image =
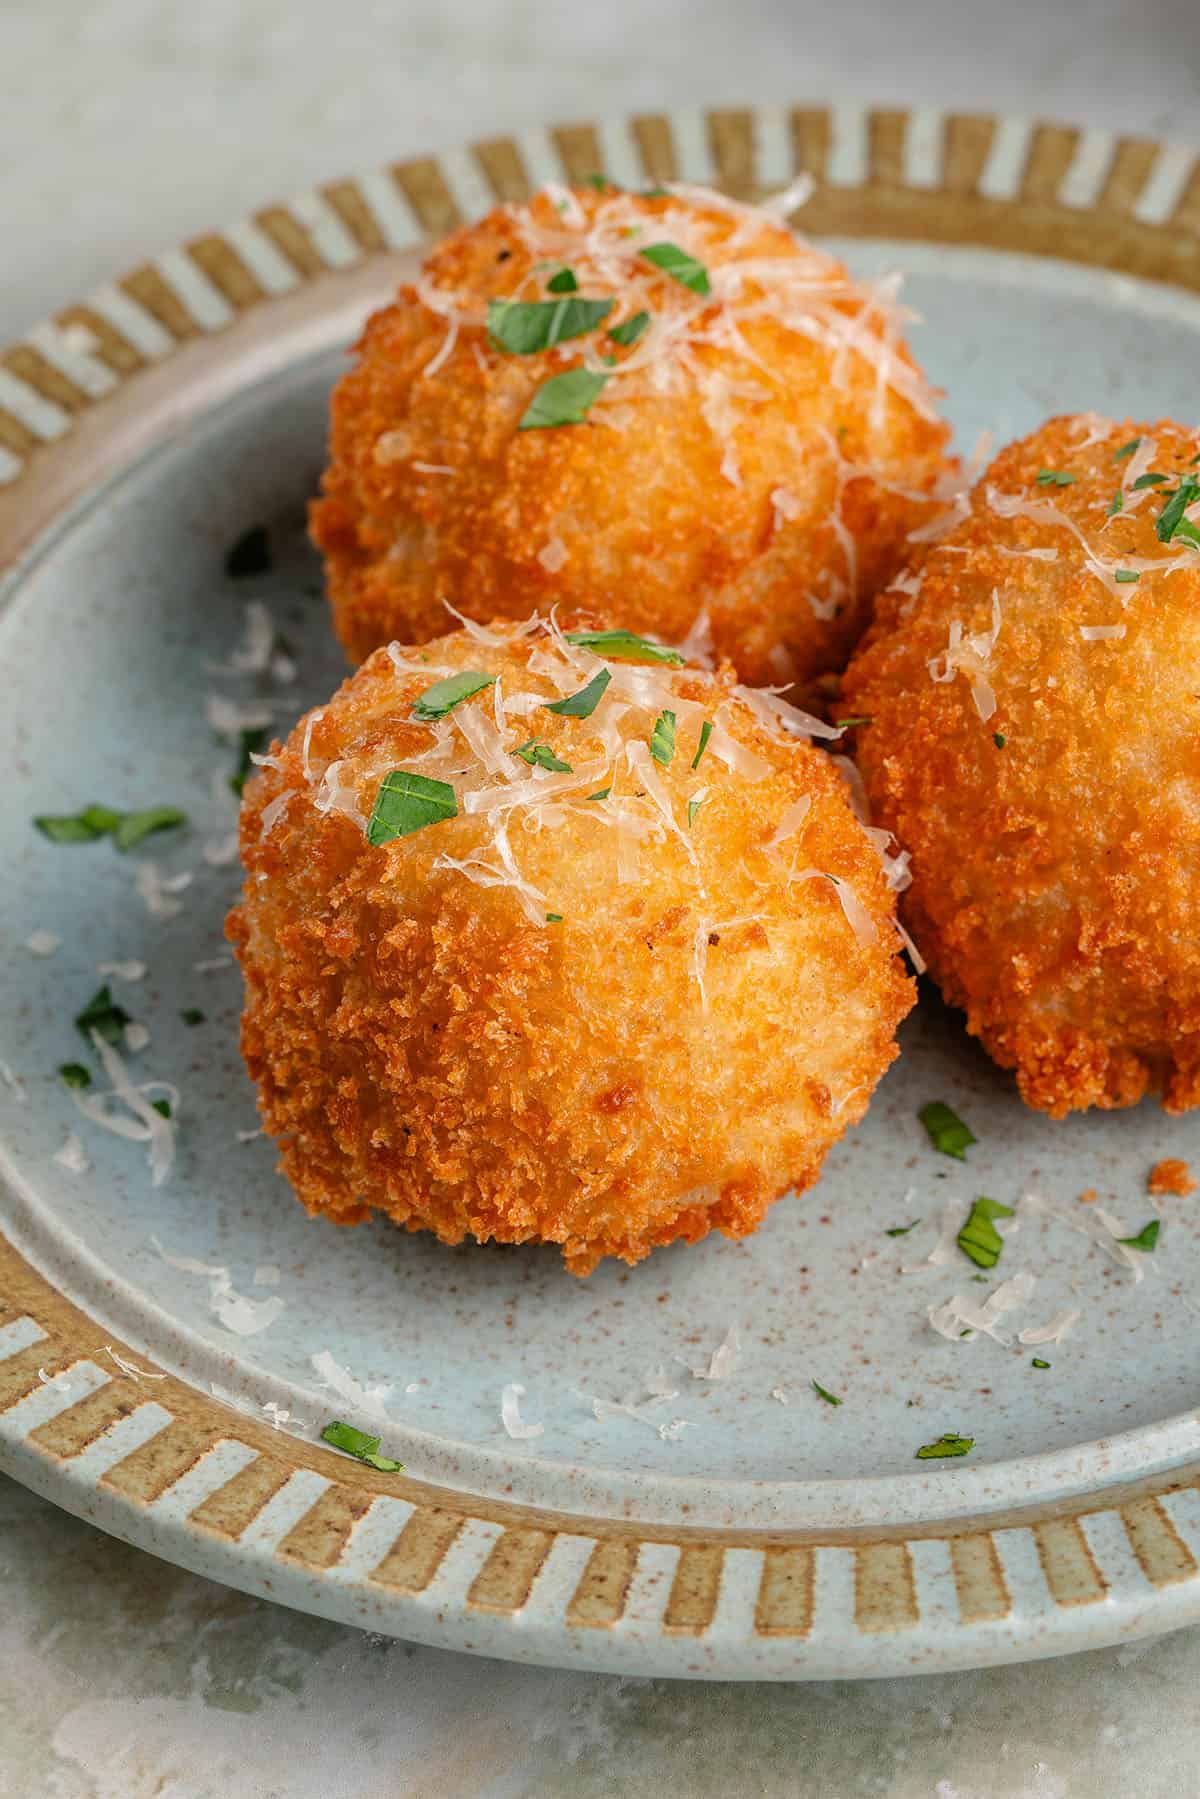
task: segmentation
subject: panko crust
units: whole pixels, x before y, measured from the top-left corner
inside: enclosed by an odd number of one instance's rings
[[[475,618],[516,617],[553,602],[680,643],[707,612],[717,657],[732,660],[744,680],[802,682],[844,665],[878,591],[902,563],[908,533],[931,514],[925,497],[947,478],[946,429],[904,343],[893,340],[906,315],[763,214],[716,204],[579,190],[569,202],[585,225],[573,233],[544,194],[525,207],[502,207],[438,246],[421,278],[368,321],[354,365],[334,389],[329,466],[310,516],[313,539],[324,554],[335,629],[353,661],[392,638],[420,643],[445,631],[444,597]],[[857,328],[872,356],[803,335],[714,293],[707,302],[642,260],[636,286],[580,261],[585,293],[617,300],[604,329],[642,309],[718,337],[736,320],[742,346],[690,342],[686,376],[674,350],[638,374],[651,335],[623,348],[598,330],[542,354],[512,355],[493,348],[483,322],[488,298],[544,299],[553,267],[526,242],[550,232],[564,262],[579,261],[587,234],[616,208],[643,237],[687,238],[713,272],[739,261],[811,270],[819,291],[808,322],[817,333]],[[615,375],[583,424],[524,431],[517,426],[535,391],[555,372],[614,355]],[[453,293],[474,319],[449,340],[447,319],[425,302]],[[732,437],[714,432],[708,417],[732,420]],[[666,392],[653,384],[674,358]]]
[[[1157,1092],[1167,1112],[1180,1113],[1200,1102],[1200,953],[1195,906],[1200,855],[1200,555],[1185,539],[1161,542],[1157,522],[1180,482],[1196,474],[1200,436],[1169,421],[1118,424],[1089,415],[1059,417],[999,455],[971,497],[969,515],[931,546],[922,564],[880,600],[876,620],[844,679],[846,707],[873,720],[857,734],[860,765],[876,818],[912,852],[912,884],[903,902],[907,924],[949,1001],[966,1009],[968,1027],[1002,1066],[1015,1069],[1020,1092],[1029,1105],[1059,1118],[1072,1109],[1124,1107]],[[952,622],[987,642],[995,593],[1001,625],[989,654],[943,675]]]
[[[434,676],[399,672],[381,650],[320,710],[307,716],[246,787],[240,828],[246,888],[227,925],[247,983],[241,1045],[285,1173],[308,1211],[351,1225],[375,1211],[446,1241],[555,1242],[578,1275],[609,1254],[633,1263],[661,1243],[752,1232],[775,1197],[815,1181],[826,1149],[864,1112],[872,1089],[896,1054],[894,1034],[914,995],[895,952],[892,895],[829,759],[805,744],[786,743],[734,695],[732,675],[682,671],[672,684],[679,721],[677,755],[657,773],[678,825],[641,849],[638,878],[620,880],[619,830],[583,811],[617,805],[651,822],[661,814],[618,750],[613,797],[569,807],[537,832],[510,826],[521,876],[544,893],[529,917],[511,886],[480,886],[439,858],[495,858],[488,822],[462,812],[472,775],[458,776],[460,815],[377,848],[363,834],[380,771],[430,751],[434,729],[411,721],[411,704]],[[498,671],[506,693],[558,690],[529,669],[551,639],[543,631],[491,647],[458,632],[429,647],[434,668]],[[529,727],[575,769],[590,767],[596,724],[539,711]],[[701,705],[763,765],[761,779],[733,773],[711,750],[692,773]],[[810,865],[852,884],[876,941],[859,942],[829,881],[807,877]],[[775,853],[764,847],[804,794],[811,810]],[[619,727],[645,743],[650,720],[634,706]],[[685,795],[708,789],[684,844]],[[708,1011],[702,1011],[695,970],[701,940]],[[361,814],[318,809],[331,791]]]

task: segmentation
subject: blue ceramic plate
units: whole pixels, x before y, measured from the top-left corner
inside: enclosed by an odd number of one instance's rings
[[[967,450],[984,427],[1002,442],[1059,410],[1196,417],[1200,344],[1194,158],[1028,124],[835,109],[681,116],[527,137],[342,183],[165,257],[30,335],[0,366],[3,737],[0,1083],[0,1465],[65,1506],[178,1562],[292,1604],[410,1637],[520,1658],[668,1674],[793,1677],[969,1665],[1091,1645],[1200,1618],[1200,1421],[1196,1416],[1200,1209],[1189,1199],[1149,1200],[1146,1175],[1158,1157],[1200,1155],[1198,1127],[1152,1108],[1053,1123],[1030,1112],[930,991],[902,1034],[904,1054],[812,1193],[779,1203],[754,1239],[672,1248],[576,1282],[551,1251],[443,1246],[378,1224],[347,1233],[305,1218],[277,1173],[236,1048],[240,981],[221,930],[239,875],[229,856],[238,731],[257,717],[281,730],[342,678],[303,517],[321,466],[327,395],[361,317],[393,287],[420,238],[544,178],[601,166],[632,182],[678,173],[751,192],[809,165],[818,183],[804,220],[864,274],[901,266],[923,322],[913,339]],[[168,1180],[153,1185],[143,1144],[114,1138],[80,1115],[55,1069],[82,1056],[72,1019],[102,983],[150,1037],[128,1065],[177,1089],[178,1157]],[[1009,1333],[1078,1311],[1070,1336],[1050,1347],[937,1337],[927,1310],[955,1293],[987,1299],[964,1258],[928,1263],[945,1215],[961,1219],[978,1192],[1013,1203],[1032,1190],[1052,1209],[1022,1208],[1002,1272],[1036,1274],[1036,1297],[1003,1322]],[[118,854],[110,842],[55,848],[30,823],[91,801],[186,807],[191,824]],[[1132,1234],[1162,1209],[1160,1247],[1135,1272],[1057,1218],[1089,1187]],[[315,1439],[334,1414],[372,1425],[407,1473],[387,1476],[338,1456]],[[964,1165],[933,1153],[916,1118],[929,1099],[951,1102],[980,1139]],[[273,551],[270,571],[228,577],[229,544],[261,523]],[[266,614],[287,648],[266,669],[237,666]],[[976,1438],[968,1460],[919,1464],[916,1449],[947,1431]],[[514,1440],[501,1423],[501,1392],[515,1381],[538,1435]],[[697,1377],[725,1342],[725,1378]]]

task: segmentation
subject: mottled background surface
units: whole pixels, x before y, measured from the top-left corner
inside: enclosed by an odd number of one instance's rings
[[[931,1679],[837,1686],[693,1686],[524,1670],[386,1642],[231,1593],[130,1550],[0,1481],[0,1793],[7,1799],[291,1799],[624,1793],[894,1795],[896,1799],[1083,1799],[1191,1794],[1200,1762],[1200,1632],[1036,1666]],[[602,7],[487,0],[411,4],[308,0],[97,0],[0,0],[0,341],[149,252],[330,175],[526,124],[671,105],[833,97],[1021,111],[1200,142],[1200,10],[1193,0],[906,0],[783,1],[610,0]]]

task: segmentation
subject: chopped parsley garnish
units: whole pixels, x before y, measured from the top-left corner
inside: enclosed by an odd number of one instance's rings
[[[1149,1253],[1155,1250],[1160,1231],[1160,1220],[1156,1218],[1146,1224],[1137,1235],[1118,1239],[1118,1243],[1145,1253]]]
[[[958,1246],[978,1267],[987,1269],[996,1266],[1003,1247],[1003,1240],[992,1222],[997,1218],[1012,1217],[1014,1212],[1012,1207],[986,1197],[979,1197],[974,1201],[967,1219],[957,1237]]]
[[[380,1438],[368,1434],[340,1421],[333,1420],[321,1431],[321,1439],[328,1444],[384,1473],[402,1472],[403,1463],[379,1454]]]
[[[571,765],[557,757],[547,742],[531,739],[510,753],[529,764],[551,772],[573,772]]]
[[[619,191],[616,183],[603,173],[594,172],[587,176],[585,184],[602,193],[611,189]]]
[[[1141,578],[1138,571],[1126,569],[1116,569],[1114,573],[1114,581],[1119,584],[1130,584],[1135,583]]]
[[[179,1015],[182,1022],[189,1027],[194,1027],[206,1022],[206,1014],[198,1007],[188,1007],[181,1010]]]
[[[688,802],[687,809],[687,821],[689,829],[693,825],[696,817],[703,803],[702,799],[694,799]]]
[[[525,430],[555,427],[583,422],[589,410],[599,396],[609,377],[580,367],[565,371],[552,377],[536,391],[517,429]]]
[[[1179,486],[1168,499],[1156,522],[1156,535],[1164,543],[1169,543],[1185,521],[1184,514],[1187,509],[1200,495],[1200,484],[1192,475],[1182,478]]]
[[[85,1090],[92,1085],[92,1075],[85,1065],[75,1062],[60,1064],[57,1071],[64,1084],[70,1089]]]
[[[675,752],[676,717],[673,711],[663,709],[655,720],[650,740],[650,748],[653,759],[662,766],[668,766],[672,760]]]
[[[643,309],[621,323],[609,329],[608,336],[623,347],[628,347],[635,343],[649,325],[651,314]]]
[[[892,1227],[887,1228],[885,1234],[891,1237],[900,1237],[908,1234],[922,1222],[922,1218],[917,1218],[910,1223],[904,1226]]]
[[[1039,1369],[1046,1370],[1051,1368],[1051,1363],[1047,1360],[1043,1358],[1034,1356],[1031,1360],[1032,1367]]]
[[[966,1456],[974,1446],[976,1439],[948,1433],[931,1443],[921,1446],[916,1452],[915,1459],[937,1459]]]
[[[264,749],[268,740],[268,733],[265,726],[241,730],[239,738],[239,755],[238,764],[234,774],[229,777],[229,787],[240,799],[246,783],[254,767],[252,756]]]
[[[1044,468],[1037,473],[1036,484],[1041,487],[1065,487],[1075,483],[1079,477],[1066,471]]]
[[[964,1161],[966,1148],[978,1141],[969,1128],[945,1102],[930,1102],[919,1110],[918,1116],[935,1148],[942,1153]]]
[[[640,255],[684,286],[701,296],[707,296],[712,290],[706,267],[674,243],[660,242],[641,248]]]
[[[560,716],[586,719],[592,715],[611,681],[611,673],[606,669],[601,669],[582,689],[553,703],[547,703],[545,709]]]
[[[121,1042],[124,1029],[131,1021],[130,1015],[118,1004],[113,1001],[109,987],[105,983],[96,993],[74,1020],[75,1025],[87,1039],[94,1032],[110,1045],[116,1045]]]
[[[1006,746],[1007,738],[1003,733],[997,732],[993,734],[993,743],[997,749],[1002,749]]]
[[[124,814],[113,831],[113,840],[116,848],[123,853],[135,847],[148,836],[159,831],[179,827],[187,822],[187,815],[178,808],[163,806]]]
[[[1161,484],[1168,480],[1168,476],[1162,473],[1154,472],[1147,472],[1136,479],[1132,484],[1131,491],[1135,492]]]
[[[835,721],[838,728],[845,729],[869,725],[872,721],[871,715],[856,715],[840,718]]]
[[[171,1118],[172,1113],[170,1101],[163,1097],[150,1102],[153,1109],[163,1117],[167,1119]]]
[[[611,792],[611,783],[610,785],[595,792],[589,795],[585,796],[585,803],[592,801],[601,801],[607,798]]]
[[[452,785],[398,767],[386,774],[380,785],[366,833],[368,842],[377,847],[433,824],[455,817],[458,811],[455,793]]]
[[[565,633],[567,642],[577,647],[582,647],[610,660],[655,663],[671,666],[683,666],[685,659],[678,650],[659,644],[627,630],[614,629],[595,631],[577,631]]]
[[[1176,539],[1182,539],[1195,548],[1200,548],[1200,529],[1185,518],[1177,526],[1174,534]]]
[[[51,841],[57,844],[86,843],[110,834],[118,850],[125,852],[133,848],[151,833],[187,824],[187,815],[177,808],[164,806],[128,813],[94,802],[75,815],[39,815],[33,819],[34,826]]]
[[[488,305],[487,329],[489,339],[494,348],[515,354],[535,354],[596,329],[613,309],[613,299],[593,300],[567,295],[556,300],[530,302],[492,299]]]
[[[563,915],[551,912],[547,912],[545,916],[547,923],[559,923],[563,922]]]
[[[562,266],[547,282],[548,291],[556,294],[573,293],[578,290],[578,282],[573,270],[566,266]]]
[[[264,525],[259,524],[251,527],[236,539],[227,552],[225,559],[225,572],[230,578],[239,579],[265,574],[271,570],[272,558],[268,533]]]
[[[841,1398],[833,1394],[814,1379],[810,1383],[818,1397],[831,1406],[840,1406],[843,1402]]]
[[[1119,488],[1115,493],[1111,502],[1108,508],[1107,516],[1110,518],[1119,514],[1123,511],[1123,492]]]
[[[690,766],[694,770],[698,767],[701,760],[704,755],[714,729],[714,723],[709,720],[704,720],[701,726],[698,747]]]
[[[444,717],[457,705],[495,683],[496,676],[477,670],[467,670],[440,680],[422,692],[415,702],[413,708],[413,719],[426,722]]]
[[[1133,455],[1140,446],[1142,440],[1140,436],[1119,448],[1114,454],[1112,459],[1114,463],[1122,461]]]

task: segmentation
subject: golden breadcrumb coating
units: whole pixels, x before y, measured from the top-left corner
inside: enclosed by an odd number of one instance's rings
[[[825,1152],[865,1110],[873,1088],[896,1054],[894,1034],[914,995],[898,957],[890,884],[829,757],[779,728],[779,704],[736,689],[732,674],[600,658],[545,624],[453,632],[422,650],[378,650],[324,707],[306,715],[246,788],[240,826],[246,888],[227,925],[246,979],[241,1045],[284,1170],[307,1210],[353,1225],[374,1210],[442,1238],[558,1243],[571,1270],[586,1275],[605,1254],[636,1262],[658,1243],[752,1232],[775,1197],[815,1181]],[[365,835],[384,776],[398,768],[436,783],[457,813],[378,846]],[[414,720],[414,702],[437,682],[468,671],[497,679],[428,724]],[[559,716],[546,708],[595,682],[605,689],[590,717]]]
[[[953,478],[943,454],[948,431],[900,335],[907,318],[887,283],[854,284],[839,262],[799,240],[770,215],[695,189],[652,197],[560,189],[496,211],[438,246],[418,282],[368,321],[356,361],[333,393],[330,464],[311,514],[312,537],[324,553],[336,632],[354,661],[388,640],[424,641],[444,631],[443,596],[475,618],[521,617],[550,601],[680,643],[706,614],[718,658],[730,658],[746,681],[796,683],[843,666],[878,592],[902,563],[907,533],[931,515],[927,496]],[[486,327],[489,300],[569,301],[547,286],[565,264],[579,283],[579,298],[614,302],[601,325],[541,353],[510,353],[495,346]],[[538,429],[518,428],[535,393],[553,376],[584,365],[609,379],[582,422]],[[640,253],[666,241],[699,261],[712,292],[700,295]],[[631,345],[607,335],[644,312],[650,321]]]
[[[1187,1197],[1196,1191],[1197,1183],[1191,1173],[1190,1165],[1187,1160],[1179,1158],[1164,1158],[1153,1166],[1147,1179],[1147,1191],[1153,1195],[1171,1195]]]
[[[1056,419],[998,456],[972,495],[967,513],[880,602],[876,623],[845,677],[846,707],[873,718],[858,734],[859,761],[875,816],[913,855],[906,921],[944,991],[1001,1066],[1014,1068],[1023,1098],[1055,1117],[1075,1108],[1127,1106],[1158,1091],[1168,1112],[1183,1112],[1200,1100],[1200,943],[1195,916],[1200,833],[1200,436],[1168,421],[1116,424],[1089,414]]]

